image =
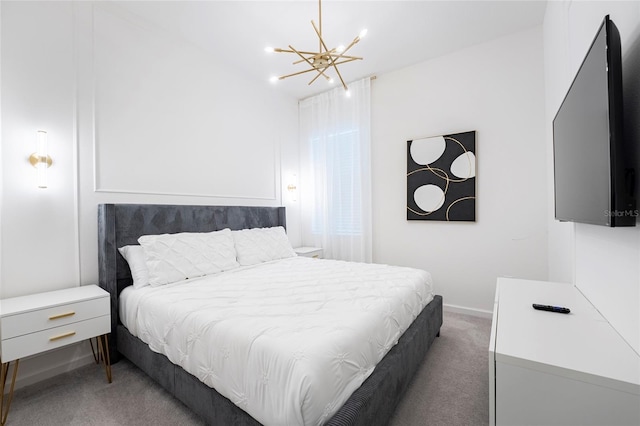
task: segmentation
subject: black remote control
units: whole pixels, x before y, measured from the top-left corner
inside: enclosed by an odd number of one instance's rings
[[[570,313],[570,309],[565,307],[546,305],[536,304],[532,304],[533,308],[537,310],[541,310],[559,313],[563,313],[566,314]]]

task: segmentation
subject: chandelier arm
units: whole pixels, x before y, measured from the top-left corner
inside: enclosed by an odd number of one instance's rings
[[[324,75],[324,71],[325,71],[332,65],[325,65],[325,66],[314,70],[318,71],[318,75],[317,75],[307,84],[310,85],[317,79],[321,75],[323,75],[328,81],[332,80],[325,74]],[[312,70],[307,70],[310,71]]]
[[[318,70],[318,75],[317,75],[307,84],[310,85],[321,75],[322,75],[328,80],[326,81],[331,81],[331,79],[325,74],[323,73],[332,65],[326,65],[320,69],[316,69]]]
[[[338,60],[336,59],[344,59],[357,60],[361,60],[364,58],[362,57],[354,56],[335,54],[337,55],[329,55],[333,58],[332,59]]]
[[[332,54],[333,61],[334,61],[343,57],[345,57],[346,52],[356,44],[360,41],[360,37],[358,36],[357,35],[354,39],[347,48],[346,48],[338,55],[334,57]]]
[[[318,70],[314,68],[310,69],[308,69],[290,74],[278,77],[278,79],[282,80],[286,78],[303,74],[314,71],[318,72]]]
[[[335,63],[332,60],[332,63],[331,63],[335,70],[346,92],[347,90],[348,92],[348,88],[341,75]]]
[[[293,62],[293,63],[291,64],[296,65],[300,63],[305,62],[305,60],[301,59],[298,60]],[[310,58],[314,58],[313,56]]]
[[[331,80],[319,70],[318,69],[318,74],[307,84],[310,85],[317,79],[322,75],[324,75],[327,80]],[[322,70],[322,71],[326,70],[326,68]]]
[[[297,51],[300,53],[304,55],[308,55],[321,56],[321,55],[329,53],[329,52],[322,53],[305,51]],[[277,53],[296,53],[295,51],[287,49],[278,48],[274,48],[274,52]],[[335,49],[330,50],[335,52]]]
[[[290,45],[289,44],[289,48],[293,50],[297,54],[308,63],[312,70],[316,70],[320,73],[324,75],[324,72],[319,70],[315,68],[309,59],[308,59],[300,53],[297,51]],[[327,78],[328,78],[326,75],[324,76]]]
[[[300,52],[290,45],[289,44],[289,48],[295,53],[304,61],[310,66],[313,68],[314,68],[312,62],[307,58]]]
[[[337,50],[334,48],[329,51],[317,53],[313,52],[305,52],[299,51],[300,53],[310,55],[307,59],[314,59],[321,58],[324,56],[330,56],[332,57],[337,55],[334,52]],[[298,60],[293,62],[294,65],[300,63],[305,61],[303,60]]]
[[[327,69],[328,68],[334,64],[330,64],[321,69],[323,70],[318,70],[318,75],[313,78],[309,83],[310,84],[314,82],[320,75],[321,73],[328,80],[329,80],[329,76],[328,78],[324,73]],[[342,77],[338,71],[337,67],[336,69],[337,74],[338,72],[338,78],[339,76],[342,83],[343,88],[344,86],[344,90],[349,90]],[[348,59],[348,60],[336,63],[335,65],[345,64],[345,63],[353,61],[353,59]]]
[[[344,49],[343,53],[344,53],[350,49],[356,44],[360,41],[360,36],[356,36],[352,42]]]
[[[342,56],[350,49],[356,44],[360,41],[360,36],[356,36],[352,42],[340,53],[339,57]],[[329,50],[324,42],[322,38],[322,36],[315,24],[313,20],[311,22],[314,29],[320,40],[321,44],[327,52]],[[333,52],[336,49],[332,49]]]
[[[357,58],[355,59],[346,59],[342,61],[338,62],[336,62],[336,65],[339,65],[350,62],[357,60],[359,59]]]
[[[348,88],[341,75],[337,67],[334,59],[332,58],[330,62],[337,74],[346,92]],[[314,29],[319,38],[321,43],[325,50],[329,50],[326,46],[322,37],[315,24],[312,19],[311,23]],[[356,43],[359,38],[356,38],[349,46],[349,48]]]
[[[314,29],[319,38],[321,47],[323,48],[328,52],[329,50],[324,42],[324,41],[321,34],[315,24],[313,20],[312,19],[311,23]],[[318,49],[321,50],[323,49]],[[336,49],[331,49],[334,50]]]

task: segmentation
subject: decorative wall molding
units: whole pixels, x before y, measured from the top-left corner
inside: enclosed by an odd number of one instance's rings
[[[220,78],[219,67],[207,53],[116,6],[97,4],[92,7],[92,66],[93,124],[92,135],[94,192],[109,194],[138,194],[164,196],[223,198],[279,201],[280,145],[268,131],[276,131],[270,119],[257,111],[250,88],[230,91],[228,77]]]

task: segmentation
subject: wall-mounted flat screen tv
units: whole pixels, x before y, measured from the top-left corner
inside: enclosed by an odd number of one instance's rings
[[[561,221],[569,221],[614,227],[619,226],[635,226],[637,214],[634,190],[634,176],[631,147],[626,143],[623,133],[622,74],[621,50],[619,33],[613,22],[606,15],[553,121],[554,182],[555,196],[555,218]]]

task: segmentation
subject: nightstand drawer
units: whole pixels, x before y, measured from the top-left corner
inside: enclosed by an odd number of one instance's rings
[[[2,318],[1,327],[2,327],[1,334],[3,340],[13,338],[27,334],[41,331],[87,320],[93,318],[110,314],[110,301],[109,297],[102,297],[53,307],[9,315]]]
[[[3,335],[1,356],[3,363],[67,345],[73,343],[85,340],[97,336],[109,333],[111,329],[110,315],[106,315],[45,330],[12,338],[5,339]]]
[[[98,355],[92,350],[95,359],[103,362],[108,383],[112,382],[111,368],[108,356],[103,353],[108,346],[107,334],[111,331],[110,295],[105,290],[95,285],[88,285],[4,299],[0,300],[0,357],[2,364],[2,395],[0,395],[1,416],[0,423],[5,426],[14,389],[20,359],[96,337],[98,344]],[[10,367],[13,363],[13,372],[10,384],[6,382],[6,374]],[[3,392],[9,390],[6,399]]]

